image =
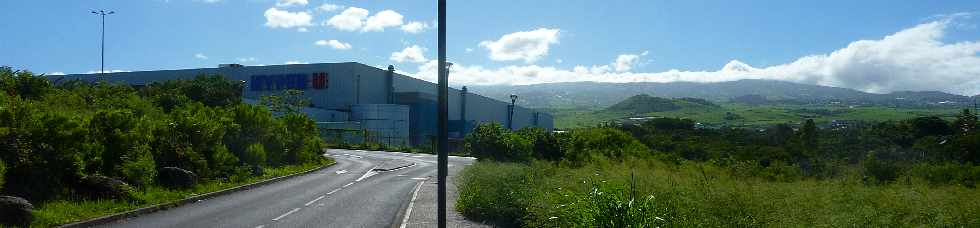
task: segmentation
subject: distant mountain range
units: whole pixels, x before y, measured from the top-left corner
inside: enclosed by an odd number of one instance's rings
[[[513,94],[518,95],[518,105],[534,108],[574,108],[597,109],[605,108],[638,94],[648,94],[655,97],[678,98],[686,97],[704,99],[717,102],[738,102],[740,97],[748,96],[757,104],[761,96],[763,102],[779,102],[804,104],[813,103],[838,103],[848,105],[879,105],[905,107],[972,107],[974,98],[965,96],[933,91],[903,91],[884,94],[868,93],[846,88],[802,84],[782,81],[749,79],[736,81],[709,83],[683,82],[658,83],[652,82],[617,83],[582,82],[553,83],[515,86],[470,86],[470,91],[501,100],[509,100],[508,95]]]

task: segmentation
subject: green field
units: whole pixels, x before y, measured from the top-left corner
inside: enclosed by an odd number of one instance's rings
[[[949,120],[962,109],[955,108],[927,109],[894,108],[888,107],[847,107],[827,105],[748,105],[733,103],[723,103],[717,107],[693,105],[682,105],[681,109],[662,112],[638,113],[616,112],[603,110],[555,109],[549,110],[555,118],[555,127],[561,129],[590,127],[606,121],[620,120],[630,117],[665,117],[693,119],[703,124],[717,126],[725,125],[732,126],[763,126],[784,123],[797,124],[806,119],[813,119],[819,124],[828,123],[834,120],[874,121],[901,120],[922,116],[939,116]],[[739,117],[733,119],[725,120],[726,113],[731,113]]]

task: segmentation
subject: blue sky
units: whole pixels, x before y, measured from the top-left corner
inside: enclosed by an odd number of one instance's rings
[[[980,94],[980,32],[977,28],[980,1],[449,1],[449,58],[457,64],[453,73],[454,84],[525,84],[570,81],[702,81],[706,82],[757,78],[846,87],[871,92],[887,92],[899,90],[939,90],[963,94]],[[214,0],[103,0],[89,1],[0,1],[1,15],[0,64],[41,73],[83,73],[99,70],[99,17],[88,12],[99,8],[118,12],[107,17],[106,69],[127,71],[211,67],[224,62],[251,65],[355,61],[377,66],[394,65],[403,73],[429,80],[434,79],[435,37],[435,1]]]

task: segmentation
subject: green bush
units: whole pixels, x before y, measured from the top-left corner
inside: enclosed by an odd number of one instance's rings
[[[509,227],[516,227],[521,225],[526,212],[527,205],[535,199],[530,194],[528,179],[529,168],[527,165],[510,163],[481,162],[468,167],[460,174],[458,182],[459,194],[455,209],[468,218],[492,223],[498,226]]]
[[[588,129],[584,129],[572,130],[565,159],[573,164],[580,165],[600,157],[620,160],[628,158],[645,158],[651,156],[651,150],[645,145],[641,143],[630,135],[620,130],[611,128],[592,128]]]
[[[156,170],[156,165],[149,147],[150,146],[144,145],[137,147],[124,158],[122,160],[124,161],[120,167],[123,179],[128,183],[135,186],[144,186],[152,183],[156,178],[157,171]]]
[[[83,176],[100,175],[122,180],[146,189],[155,187],[158,171],[164,167],[177,167],[191,171],[204,180],[229,179],[245,180],[251,178],[249,170],[262,170],[263,166],[303,164],[318,164],[324,159],[318,159],[324,145],[312,120],[302,114],[292,114],[276,119],[266,107],[241,104],[242,82],[229,81],[220,76],[200,76],[191,80],[177,80],[155,83],[137,90],[128,85],[99,82],[66,81],[54,86],[44,77],[25,71],[14,71],[8,67],[1,67],[0,72],[0,186],[4,194],[21,196],[36,202],[59,198],[62,193],[76,190],[79,179]]]
[[[466,150],[469,154],[480,159],[488,159],[498,161],[508,161],[527,162],[532,159],[532,144],[534,139],[530,139],[523,135],[508,131],[498,124],[494,123],[488,124],[480,124],[468,135],[464,138]]]
[[[539,128],[523,128],[516,132],[516,133],[526,139],[531,141],[531,151],[535,158],[545,160],[557,161],[564,157],[564,149],[562,144],[566,135],[549,132]]]
[[[243,154],[242,161],[246,163],[254,166],[258,166],[264,164],[266,160],[266,152],[264,148],[261,144],[255,143],[248,146]]]
[[[980,166],[977,166],[969,164],[961,164],[949,162],[948,163],[936,164],[930,164],[926,163],[914,165],[909,172],[912,176],[918,177],[927,180],[930,184],[937,185],[959,185],[974,188],[976,187],[977,182],[980,182]]]
[[[895,180],[900,176],[902,171],[901,167],[893,162],[886,161],[882,161],[875,152],[869,152],[866,159],[861,163],[864,169],[864,173],[865,177],[872,178],[877,182],[890,182]]]

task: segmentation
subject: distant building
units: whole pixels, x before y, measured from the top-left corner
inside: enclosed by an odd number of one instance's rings
[[[191,79],[199,75],[221,75],[230,80],[239,81],[244,84],[243,98],[245,102],[254,103],[262,96],[276,94],[287,89],[302,90],[312,103],[311,107],[300,110],[317,122],[324,137],[351,142],[359,142],[365,140],[396,146],[414,146],[428,144],[436,134],[437,84],[395,73],[392,65],[386,70],[354,62],[340,63],[297,64],[261,66],[245,66],[238,64],[222,64],[217,68],[212,68],[106,73],[104,79],[111,82],[125,83],[136,86],[144,86],[154,82],[178,79]],[[495,100],[481,95],[469,93],[464,87],[460,90],[449,88],[449,129],[451,138],[462,138],[478,123],[495,122],[507,127],[509,120],[513,128],[538,127],[549,131],[553,129],[552,115],[521,107],[514,107],[513,118],[509,118],[511,103]],[[62,76],[61,81],[72,80],[97,81],[101,74],[75,74]]]

